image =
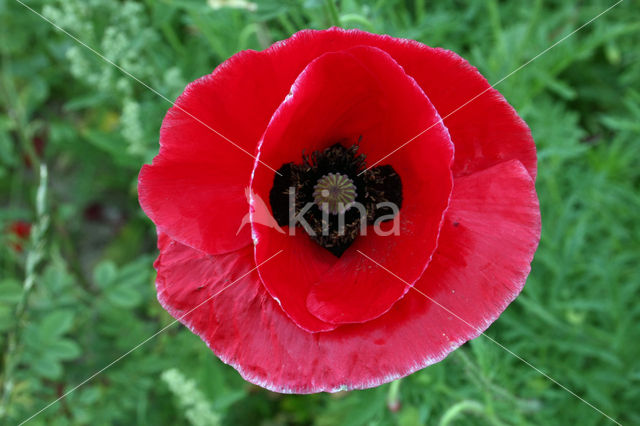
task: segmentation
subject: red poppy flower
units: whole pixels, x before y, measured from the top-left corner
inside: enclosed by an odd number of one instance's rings
[[[15,252],[20,253],[24,250],[24,245],[28,239],[31,231],[31,224],[28,222],[19,220],[11,223],[8,228],[8,232],[10,236],[10,245]]]
[[[468,63],[453,52],[386,36],[335,28],[324,31],[302,31],[264,51],[244,51],[232,56],[212,73],[190,84],[165,116],[160,135],[160,152],[151,165],[143,166],[139,179],[140,205],[157,226],[160,254],[156,262],[158,298],[167,311],[199,335],[222,360],[236,368],[245,379],[274,391],[303,393],[372,387],[406,375],[435,362],[488,327],[523,288],[539,238],[540,222],[535,186],[536,154],[530,131],[506,100]],[[297,220],[308,205],[306,225]],[[334,227],[340,214],[346,218],[341,228]],[[381,227],[370,233],[373,222]],[[458,108],[483,91],[481,96]]]

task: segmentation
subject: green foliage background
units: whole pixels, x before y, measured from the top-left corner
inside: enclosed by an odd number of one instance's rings
[[[139,168],[158,151],[158,128],[169,104],[13,0],[0,0],[1,103],[0,126],[0,345],[2,357],[0,424],[18,424],[171,322],[154,297],[155,233],[137,204],[136,179]],[[539,151],[538,188],[543,216],[543,235],[530,278],[522,294],[486,333],[623,424],[640,424],[640,60],[640,0],[627,0],[501,83],[498,88],[531,126]],[[205,425],[414,425],[609,424],[607,419],[483,337],[465,345],[443,361],[394,384],[364,391],[303,396],[273,394],[246,383],[185,328],[175,324],[31,420],[33,425],[182,424]],[[188,82],[211,71],[219,63],[241,49],[260,49],[303,28],[325,28],[334,24],[413,39],[454,50],[474,64],[493,83],[614,3],[610,1],[354,1],[260,1],[247,9],[247,2],[191,0],[132,1],[98,0],[31,0],[26,3],[170,99],[175,99]],[[19,220],[33,223],[30,242],[22,242],[10,229]],[[41,181],[41,165],[47,165],[48,181]],[[230,2],[245,8],[217,7]],[[387,408],[399,401],[399,411]]]

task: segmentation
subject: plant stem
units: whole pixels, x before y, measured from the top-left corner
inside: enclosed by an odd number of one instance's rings
[[[0,404],[0,418],[5,417],[7,413],[13,388],[13,372],[17,364],[16,354],[21,326],[26,317],[29,296],[34,286],[37,276],[36,270],[44,256],[45,235],[49,225],[49,216],[46,203],[47,193],[48,170],[45,164],[41,162],[40,169],[40,179],[36,196],[36,211],[37,221],[32,228],[25,266],[25,276],[22,294],[15,311],[15,324],[8,334],[6,342],[6,349],[3,356],[4,360]]]
[[[325,0],[324,3],[328,21],[330,26],[336,26],[340,27],[341,25],[340,18],[334,0]]]
[[[387,405],[389,409],[393,412],[398,411],[400,407],[399,392],[400,387],[401,379],[398,379],[390,383],[387,399]]]
[[[372,22],[363,16],[358,14],[343,14],[341,18],[342,24],[346,26],[353,23],[353,24],[362,26],[366,30],[371,32],[375,32],[375,28]]]

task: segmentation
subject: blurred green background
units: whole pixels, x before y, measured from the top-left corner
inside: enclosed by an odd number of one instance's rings
[[[152,264],[156,255],[154,228],[137,203],[136,178],[140,167],[158,151],[158,129],[169,104],[13,0],[0,0],[1,103],[0,120],[0,327],[1,377],[0,424],[18,424],[172,321],[156,302]],[[544,233],[525,290],[487,333],[620,422],[640,425],[640,0],[627,0],[497,86],[530,126],[539,149],[539,189]],[[526,425],[611,424],[607,419],[483,337],[470,342],[439,363],[391,385],[364,391],[303,396],[274,394],[244,382],[233,369],[221,363],[199,339],[182,326],[174,325],[30,421],[33,425],[219,425]],[[458,51],[494,83],[615,2],[611,1],[341,1],[334,3],[314,0],[270,2],[183,0],[140,1],[76,0],[31,0],[26,3],[170,99],[175,99],[186,85],[241,49],[262,49],[300,29],[338,25],[408,38]],[[40,176],[45,164],[48,175],[46,182]]]

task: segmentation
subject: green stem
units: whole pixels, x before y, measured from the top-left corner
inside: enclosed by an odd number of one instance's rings
[[[337,8],[333,0],[325,0],[324,3],[328,21],[330,26],[336,26],[341,27],[340,19]]]
[[[392,407],[399,407],[399,394],[401,379],[398,379],[390,383],[387,399],[387,406],[391,408]]]
[[[425,14],[425,0],[417,0],[413,3],[415,3],[415,24],[417,25],[421,23]]]
[[[344,14],[341,18],[342,25],[349,26],[349,24],[353,24],[362,26],[366,31],[374,32],[375,28],[372,22],[371,22],[362,15],[354,14]]]
[[[439,423],[439,426],[447,426],[451,424],[455,419],[465,414],[471,414],[486,417],[484,406],[480,403],[476,401],[472,400],[462,400],[449,408],[443,415]]]
[[[465,372],[480,388],[480,386],[484,387],[486,391],[485,394],[489,395],[493,393],[497,396],[510,401],[518,405],[521,410],[526,411],[532,411],[536,409],[538,402],[534,400],[528,400],[522,399],[512,394],[507,390],[497,385],[484,375],[479,365],[473,362],[464,350],[458,350],[453,353],[462,361],[465,366]]]
[[[272,38],[267,25],[265,22],[258,22],[256,29],[256,35],[259,43],[262,49],[267,49],[273,42]]]
[[[37,268],[44,256],[45,235],[49,225],[49,218],[46,201],[47,194],[48,171],[45,164],[40,164],[40,180],[36,196],[36,208],[37,221],[31,231],[30,242],[27,252],[25,268],[25,277],[21,297],[16,307],[14,318],[15,322],[7,337],[3,359],[4,359],[0,405],[0,418],[5,417],[9,408],[13,386],[13,372],[17,364],[16,352],[22,324],[24,323],[28,305],[28,300],[37,278]]]
[[[184,57],[185,51],[184,47],[182,44],[178,36],[171,25],[169,23],[165,23],[160,26],[162,32],[166,39],[169,43],[174,51]]]

